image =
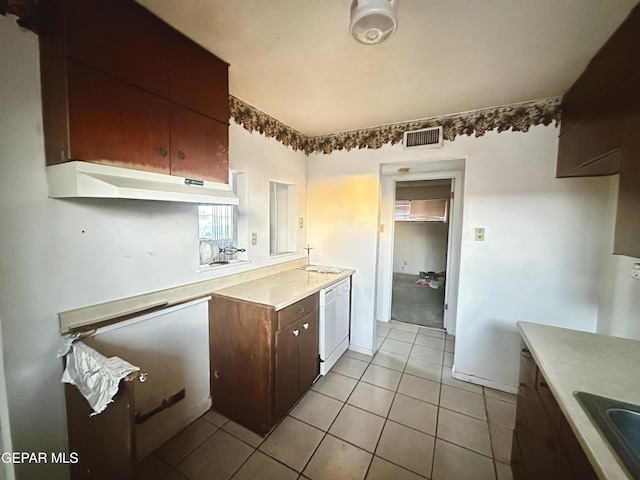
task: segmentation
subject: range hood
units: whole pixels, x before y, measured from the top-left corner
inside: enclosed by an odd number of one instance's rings
[[[50,198],[117,198],[210,204],[238,205],[239,201],[228,184],[197,180],[163,174],[79,161],[72,161],[46,167]]]

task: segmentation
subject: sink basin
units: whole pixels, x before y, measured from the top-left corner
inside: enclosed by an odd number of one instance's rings
[[[640,405],[635,405],[595,395],[585,392],[573,392],[576,398],[608,441],[614,451],[626,467],[633,478],[640,478]]]

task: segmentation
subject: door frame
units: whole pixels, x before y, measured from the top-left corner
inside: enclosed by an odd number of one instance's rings
[[[450,215],[445,284],[445,303],[449,306],[444,312],[443,322],[446,332],[455,336],[461,249],[464,191],[464,175],[465,159],[449,161],[434,161],[415,163],[406,166],[397,164],[382,166],[380,177],[379,229],[376,283],[376,320],[386,322],[391,319],[391,305],[393,274],[393,255],[395,236],[395,225],[394,216],[396,183],[406,181],[451,179],[452,184],[451,188],[454,195],[450,203]],[[398,173],[401,168],[410,168],[410,173]]]

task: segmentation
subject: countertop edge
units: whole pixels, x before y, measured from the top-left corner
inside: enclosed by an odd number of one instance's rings
[[[555,359],[549,358],[550,354],[544,351],[554,347],[550,342],[540,345],[542,336],[556,335],[560,334],[563,338],[558,342],[569,349],[571,338],[578,339],[577,343],[581,343],[587,336],[602,337],[601,341],[613,344],[632,340],[606,336],[593,333],[529,322],[517,321],[518,329],[524,341],[528,347],[535,361],[545,378],[561,410],[597,474],[602,480],[621,479],[632,479],[624,466],[573,394],[577,389],[569,385],[564,385],[558,367],[558,358],[562,357],[566,352],[555,353]],[[606,393],[607,388],[602,384],[596,392],[589,389],[578,389],[609,397]],[[588,376],[588,371],[583,373]],[[615,360],[611,361],[616,364]]]
[[[89,330],[105,322],[116,323],[131,316],[145,313],[153,309],[162,309],[211,295],[215,291],[244,282],[273,275],[281,272],[304,267],[307,261],[306,257],[289,261],[238,272],[231,274],[135,295],[128,297],[110,300],[100,303],[76,308],[58,313],[60,331],[62,335],[74,332]]]
[[[261,282],[278,281],[282,275],[291,272],[298,271],[302,274],[312,275],[318,279],[322,278],[325,281],[314,283],[314,285],[306,288],[302,288],[290,294],[285,294],[286,300],[274,302],[258,296],[251,297],[246,294],[241,294],[237,292],[244,288],[251,288],[255,281],[251,281],[218,290],[213,293],[214,295],[274,307],[275,311],[281,310],[303,299],[320,291],[325,288],[352,276],[356,271],[352,269],[345,269],[339,273],[329,273],[307,272],[301,269],[294,269],[290,271],[283,272],[259,279]],[[275,289],[280,286],[274,286]]]

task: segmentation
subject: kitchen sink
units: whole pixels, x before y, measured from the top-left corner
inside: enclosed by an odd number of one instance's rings
[[[635,405],[588,393],[579,391],[574,393],[576,398],[608,441],[614,451],[628,470],[632,477],[640,479],[640,405]]]

